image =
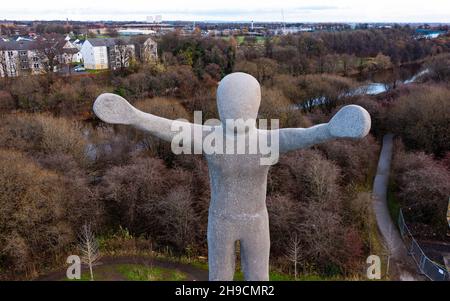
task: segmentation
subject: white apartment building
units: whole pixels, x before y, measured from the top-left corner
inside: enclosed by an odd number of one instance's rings
[[[111,47],[114,42],[110,39],[105,39],[95,38],[93,39],[87,39],[83,44],[80,51],[83,58],[84,66],[86,69],[97,70],[109,69],[108,56],[108,48]]]
[[[136,51],[135,46],[129,38],[95,38],[91,39],[88,39],[84,42],[80,52],[83,58],[85,69],[100,70],[108,69],[115,70],[122,67],[128,67],[132,58],[136,56]],[[155,41],[149,38],[144,42],[142,49],[143,53],[140,55],[146,59],[157,59],[157,45]]]

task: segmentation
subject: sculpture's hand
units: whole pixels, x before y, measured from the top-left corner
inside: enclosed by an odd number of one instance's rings
[[[117,95],[110,93],[104,93],[99,96],[94,103],[93,108],[96,115],[103,121],[107,123],[131,125],[137,122],[138,118],[137,114],[137,110],[132,106],[123,98]]]
[[[170,143],[177,132],[172,130],[172,125],[175,121],[140,111],[130,104],[123,98],[117,95],[109,93],[104,93],[99,96],[94,103],[93,110],[98,117],[105,122],[115,124],[121,124],[130,125],[154,135]],[[195,125],[187,122],[177,121],[177,124],[182,124],[192,132],[196,128],[203,130],[202,125]],[[185,144],[192,144],[194,140],[188,137],[187,141],[184,141]]]
[[[355,105],[349,105],[344,107],[335,114],[328,124],[329,131],[331,136],[337,138],[345,138],[360,139],[364,137],[369,133],[371,126],[371,119],[369,113],[363,108],[359,106]]]
[[[327,141],[339,138],[344,138],[359,139],[365,137],[369,132],[371,125],[371,119],[369,113],[362,107],[355,105],[349,105],[344,107],[331,119],[329,123],[321,124],[308,128],[288,128],[279,130],[279,149],[281,153],[293,150],[304,148]]]

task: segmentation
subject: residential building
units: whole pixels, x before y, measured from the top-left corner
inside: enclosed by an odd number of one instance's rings
[[[67,64],[74,63],[81,63],[82,61],[82,55],[77,45],[72,42],[68,39],[66,37],[64,45],[62,49],[61,63]]]
[[[99,38],[87,39],[83,44],[81,51],[84,63],[84,67],[87,69],[96,70],[100,70],[109,69],[114,70],[125,67],[128,67],[132,59],[136,57],[136,51],[135,42],[129,38],[121,37],[123,38]],[[153,39],[149,38],[143,42],[143,47],[139,47],[141,52],[139,55],[147,60],[157,60],[157,44]]]
[[[0,40],[0,77],[13,77],[30,74],[32,75],[45,73],[51,66],[54,73],[60,70],[60,65],[69,65],[74,62],[81,62],[81,54],[77,47],[68,41],[56,39],[44,40],[34,40],[20,39],[13,41],[8,41]]]
[[[144,62],[156,61],[158,59],[158,55],[157,44],[152,38],[147,38],[143,44],[143,46],[141,49],[141,53],[140,55]]]
[[[83,58],[85,69],[98,70],[110,69],[114,70],[121,67],[123,62],[124,67],[127,67],[131,58],[134,53],[134,45],[128,42],[121,42],[125,39],[107,38],[94,38],[90,39],[87,39],[83,44],[81,51]]]
[[[24,40],[16,41],[0,41],[0,77],[13,77],[26,74],[38,74],[42,73],[44,69],[42,57],[38,53],[35,41],[28,41]]]

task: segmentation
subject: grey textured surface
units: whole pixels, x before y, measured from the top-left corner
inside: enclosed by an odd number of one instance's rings
[[[268,213],[266,207],[266,196],[267,176],[270,166],[260,165],[261,154],[215,154],[205,155],[208,163],[211,189],[211,198],[208,223],[208,246],[209,280],[232,280],[235,268],[235,243],[240,240],[243,272],[246,280],[269,280],[269,254],[270,246]],[[260,86],[256,79],[246,73],[234,73],[223,78],[219,85],[217,93],[217,103],[222,124],[217,126],[224,132],[224,145],[228,140],[235,141],[242,135],[259,138],[271,134],[271,130],[258,130],[254,121],[257,115],[261,99]],[[327,123],[304,129],[300,128],[279,129],[279,151],[284,152],[303,148],[337,138],[363,138],[370,130],[370,116],[362,107],[351,105],[343,108]],[[94,103],[94,111],[99,118],[108,123],[127,124],[149,132],[169,142],[176,133],[170,131],[172,121],[137,110],[121,97],[113,94],[101,94]],[[251,120],[252,126],[246,131],[236,132],[224,125],[226,119],[238,119]],[[202,133],[209,132],[214,127],[189,124],[189,128],[201,127]],[[246,142],[246,149],[252,143],[257,143],[250,138]],[[185,143],[200,143],[192,139]]]
[[[382,235],[391,256],[391,268],[390,275],[395,280],[422,280],[415,268],[415,264],[411,257],[408,255],[408,251],[398,231],[396,224],[397,221],[393,221],[388,208],[387,199],[387,195],[393,148],[393,134],[386,134],[383,139],[383,143],[376,174],[373,185],[373,207],[378,227]]]

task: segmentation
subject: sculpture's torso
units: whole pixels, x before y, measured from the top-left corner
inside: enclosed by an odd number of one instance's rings
[[[237,218],[259,213],[266,209],[265,201],[266,195],[267,176],[269,167],[260,165],[260,155],[207,155],[211,188],[211,193],[210,214],[218,215],[231,218]]]
[[[261,165],[262,154],[248,154],[248,143],[257,143],[257,141],[247,141],[246,154],[219,154],[205,155],[208,163],[211,192],[210,215],[218,216],[230,219],[242,219],[247,220],[253,216],[254,217],[266,212],[266,191],[268,170],[270,166],[265,165]],[[224,140],[231,138],[225,136]]]

